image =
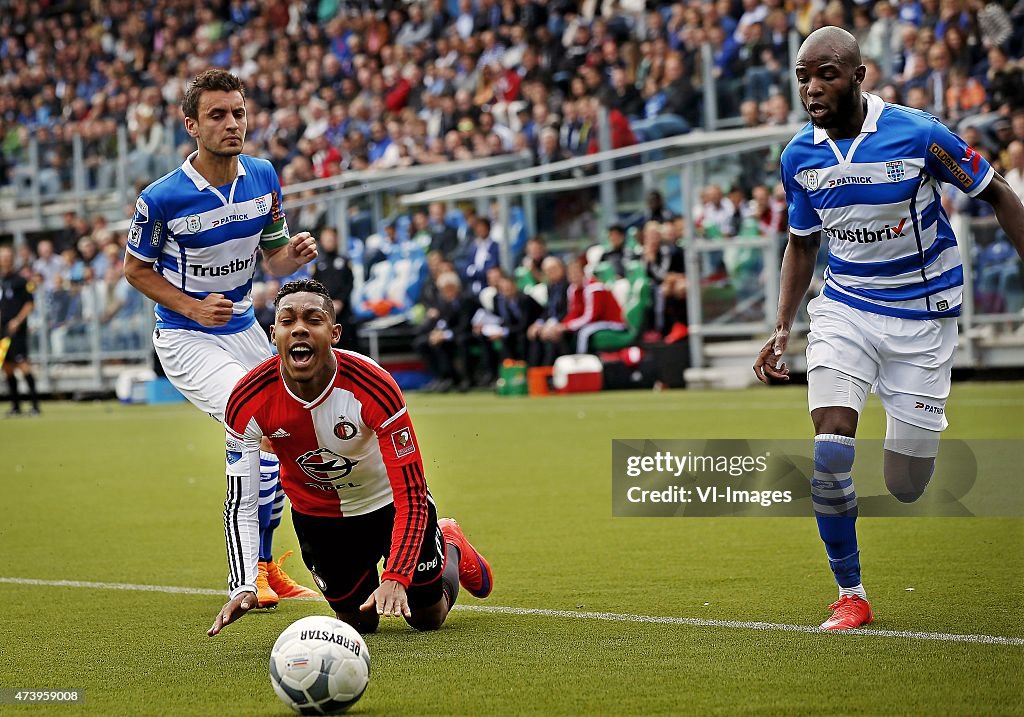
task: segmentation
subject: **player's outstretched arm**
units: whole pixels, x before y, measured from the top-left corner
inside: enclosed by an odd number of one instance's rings
[[[409,606],[406,589],[400,582],[385,579],[360,607],[361,611],[367,612],[373,610],[375,605],[378,615],[389,617],[411,617],[411,610]]]
[[[270,273],[277,276],[287,276],[293,273],[302,266],[316,259],[318,252],[315,239],[309,232],[301,232],[290,237],[287,244],[268,250],[264,250],[264,257],[267,268]]]
[[[1020,199],[1001,175],[995,173],[988,185],[977,197],[989,203],[993,208],[1000,225],[1013,243],[1020,257],[1024,260],[1024,207]]]
[[[238,595],[226,603],[216,617],[211,627],[207,632],[208,636],[215,636],[225,627],[241,617],[249,610],[253,608],[257,605],[256,593],[247,592],[243,592]]]
[[[136,257],[129,252],[125,255],[124,271],[127,281],[136,289],[155,302],[204,326],[211,327],[224,326],[232,317],[233,302],[219,294],[210,294],[201,300],[193,298],[179,290],[153,269],[153,264]]]
[[[789,368],[781,360],[787,346],[793,320],[810,284],[814,269],[820,242],[820,232],[814,232],[804,237],[791,232],[784,256],[781,274],[780,295],[775,329],[758,354],[753,369],[758,380],[767,384],[770,379],[789,381]]]

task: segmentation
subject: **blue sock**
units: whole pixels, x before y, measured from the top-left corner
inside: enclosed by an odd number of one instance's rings
[[[280,465],[276,455],[261,450],[261,461],[260,490],[258,513],[260,532],[260,544],[259,561],[268,561],[272,559],[272,543],[274,530],[280,522],[281,509],[278,505],[277,495],[280,490]],[[283,506],[283,492],[281,492],[280,506]],[[276,523],[274,519],[275,507],[277,510]]]
[[[811,484],[811,492],[819,534],[825,545],[830,565],[838,584],[842,589],[855,587],[861,584],[859,553],[856,534],[857,501],[851,474],[855,453],[854,438],[832,434],[823,434],[815,437],[814,463],[815,469]]]

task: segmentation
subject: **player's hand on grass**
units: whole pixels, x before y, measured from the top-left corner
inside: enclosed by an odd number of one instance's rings
[[[224,627],[240,618],[249,610],[255,608],[258,604],[256,594],[251,592],[242,592],[224,605],[207,634],[212,637],[219,633]]]
[[[202,299],[198,304],[191,317],[196,322],[207,327],[216,327],[223,326],[229,322],[233,315],[233,302],[218,293],[211,293]]]
[[[788,343],[789,333],[789,328],[776,329],[761,349],[753,367],[754,372],[759,381],[766,384],[772,379],[783,381],[789,381],[789,369],[784,362],[780,363]]]
[[[369,611],[373,609],[375,604],[378,615],[388,617],[392,616],[396,617],[400,616],[411,617],[411,612],[405,587],[399,582],[392,580],[384,580],[381,584],[360,607],[360,611]]]
[[[287,247],[288,257],[296,262],[300,266],[312,261],[318,256],[318,252],[315,240],[309,232],[302,232],[290,237]]]

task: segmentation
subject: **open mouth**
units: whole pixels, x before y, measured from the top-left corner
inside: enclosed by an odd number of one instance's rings
[[[293,365],[297,368],[303,368],[309,366],[313,359],[314,355],[313,349],[309,346],[305,344],[296,344],[289,349],[289,356]]]
[[[812,103],[807,106],[807,110],[812,119],[819,119],[826,116],[829,111],[825,105],[818,103]]]

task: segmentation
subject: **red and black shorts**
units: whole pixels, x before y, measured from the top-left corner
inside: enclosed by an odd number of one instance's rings
[[[342,517],[309,516],[292,510],[293,525],[298,539],[303,560],[331,607],[337,612],[355,612],[379,585],[378,564],[383,557],[386,563],[390,551],[395,512],[393,504],[368,514]],[[437,523],[436,509],[432,502],[428,501],[428,518],[413,580],[407,591],[410,609],[430,607],[442,598],[441,576],[445,561],[445,543]]]

